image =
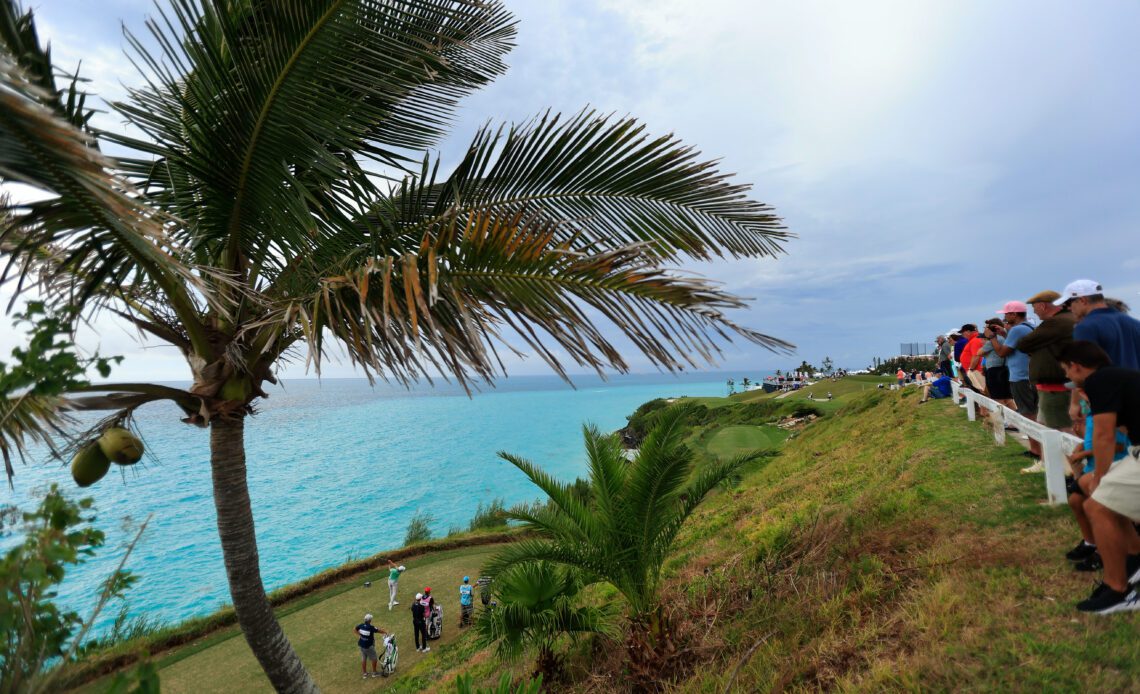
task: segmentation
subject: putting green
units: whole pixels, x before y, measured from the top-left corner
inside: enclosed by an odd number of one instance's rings
[[[728,458],[759,449],[768,449],[778,447],[787,436],[787,432],[775,426],[763,425],[734,425],[721,428],[709,439],[705,447],[710,454],[720,458]]]

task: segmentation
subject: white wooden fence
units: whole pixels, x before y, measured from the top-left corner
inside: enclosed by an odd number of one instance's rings
[[[958,383],[953,382],[952,387],[955,403],[964,395],[968,421],[978,420],[978,407],[988,410],[993,420],[993,433],[996,444],[1005,444],[1005,425],[1015,427],[1019,432],[1040,443],[1045,471],[1046,490],[1049,503],[1056,504],[1067,503],[1065,481],[1067,458],[1082,442],[1078,437],[1052,429],[1022,416],[1015,411],[972,390],[960,388]]]

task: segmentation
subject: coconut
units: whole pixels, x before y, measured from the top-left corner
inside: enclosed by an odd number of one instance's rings
[[[243,376],[235,376],[224,382],[219,394],[222,399],[228,401],[233,401],[244,402],[248,400],[252,392],[252,386],[249,380]]]
[[[80,450],[75,456],[71,464],[71,473],[78,486],[87,487],[93,484],[105,476],[112,464],[97,443],[91,443]]]
[[[120,465],[133,465],[141,459],[144,450],[142,442],[128,430],[120,427],[111,427],[103,432],[98,441],[99,447],[105,456],[113,462]]]

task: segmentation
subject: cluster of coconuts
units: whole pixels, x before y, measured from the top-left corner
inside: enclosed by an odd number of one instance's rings
[[[81,487],[88,487],[103,478],[110,468],[112,462],[123,466],[133,465],[141,459],[144,449],[141,440],[124,427],[110,427],[104,431],[98,439],[84,446],[74,457],[71,464],[71,471],[74,481]]]

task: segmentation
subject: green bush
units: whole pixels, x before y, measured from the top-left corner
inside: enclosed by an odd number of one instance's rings
[[[432,532],[429,525],[435,520],[431,513],[425,512],[417,511],[408,524],[404,542],[405,546],[427,541],[432,538]]]
[[[505,514],[505,505],[502,499],[497,498],[488,503],[486,507],[480,502],[474,515],[469,523],[469,530],[474,531],[484,529],[501,529],[507,527],[507,518]]]

